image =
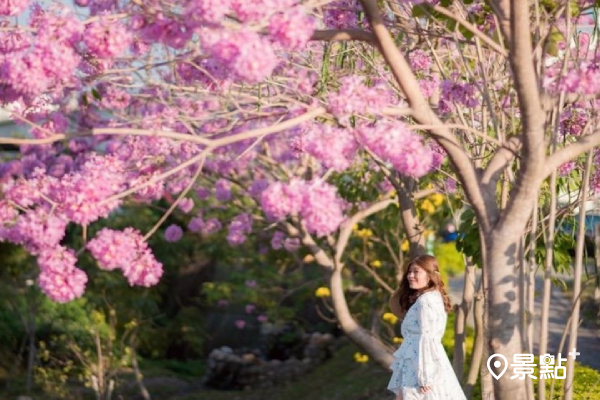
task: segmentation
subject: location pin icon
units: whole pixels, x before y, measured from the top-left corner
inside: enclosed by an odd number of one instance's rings
[[[499,380],[504,373],[506,372],[508,365],[507,359],[501,354],[493,354],[488,358],[487,363],[487,367],[489,371],[496,380]],[[504,362],[504,366],[500,373],[498,374],[497,375],[491,365],[491,363],[494,358],[500,358],[493,362],[493,367],[496,369],[500,369],[502,365],[501,358]]]

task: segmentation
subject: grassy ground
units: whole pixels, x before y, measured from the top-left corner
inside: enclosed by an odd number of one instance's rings
[[[270,388],[245,391],[234,391],[212,390],[199,387],[194,388],[190,387],[182,393],[181,386],[176,394],[166,386],[154,387],[153,379],[149,378],[149,383],[152,388],[153,398],[185,400],[262,400],[266,399],[283,400],[390,400],[394,397],[386,388],[390,374],[371,362],[364,364],[355,363],[352,355],[359,349],[352,344],[348,343],[339,349],[330,360],[319,366],[296,382],[291,382],[283,386]]]

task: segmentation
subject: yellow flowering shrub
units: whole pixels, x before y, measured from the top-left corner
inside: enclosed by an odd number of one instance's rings
[[[387,322],[391,324],[396,324],[398,321],[398,317],[392,313],[390,312],[386,312],[385,314],[384,312],[382,319]]]
[[[354,358],[355,362],[360,363],[366,363],[370,360],[369,359],[368,355],[360,353],[361,352],[357,352],[354,354]]]

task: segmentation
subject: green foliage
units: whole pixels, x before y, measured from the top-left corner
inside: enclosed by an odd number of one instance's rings
[[[600,372],[594,369],[575,362],[574,380],[573,389],[573,400],[583,400],[596,399],[600,398]],[[563,392],[564,380],[560,379],[550,380],[545,380],[547,398],[554,400],[559,400],[563,398]],[[533,380],[534,384],[534,390],[536,390],[540,380]],[[539,370],[536,366],[534,375],[539,376]],[[537,356],[534,362],[539,366],[539,360]],[[550,391],[553,390],[553,394],[550,398]]]
[[[443,282],[447,282],[449,277],[454,277],[464,272],[465,268],[463,255],[457,249],[455,242],[441,243],[443,242],[436,242],[434,248],[434,254],[438,261]]]
[[[478,226],[474,211],[471,209],[467,209],[462,213],[460,225],[458,230],[460,234],[457,240],[456,245],[457,250],[472,258],[475,264],[480,267],[483,265],[482,258],[481,245]]]

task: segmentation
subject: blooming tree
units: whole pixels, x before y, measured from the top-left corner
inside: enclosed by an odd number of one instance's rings
[[[522,242],[542,182],[555,171],[574,168],[570,161],[600,144],[595,108],[598,89],[598,62],[589,33],[577,27],[596,24],[585,13],[594,1],[554,2],[532,5],[520,0],[465,1],[417,1],[187,0],[175,2],[160,0],[75,0],[75,4],[57,1],[0,0],[0,100],[16,123],[28,128],[29,137],[0,137],[0,143],[18,146],[18,155],[8,155],[0,170],[0,239],[22,245],[38,259],[40,289],[55,301],[66,302],[82,295],[88,277],[76,266],[78,253],[87,250],[104,270],[119,269],[131,285],[150,286],[159,281],[163,270],[146,243],[173,211],[191,215],[186,230],[207,235],[225,228],[230,246],[240,245],[258,228],[272,234],[271,246],[293,250],[304,244],[330,275],[331,296],[341,327],[383,366],[392,360],[387,348],[354,320],[344,297],[341,276],[346,261],[344,254],[354,223],[397,202],[413,252],[424,244],[414,205],[425,180],[440,191],[460,189],[475,213],[480,234],[488,311],[488,351],[508,357],[524,351],[516,275]],[[61,243],[69,223],[86,228],[114,212],[126,202],[147,203],[166,197],[175,201],[151,231],[101,229],[82,249],[69,249]],[[351,199],[340,190],[348,171],[361,171],[365,184],[377,186],[377,196]],[[218,220],[193,202],[210,194],[225,205],[236,203],[241,212],[229,221]],[[498,399],[525,398],[526,383],[503,378],[494,383]],[[181,226],[166,226],[165,240],[176,241],[185,233]],[[597,168],[591,180],[594,191],[600,189],[600,173]],[[395,187],[397,199],[388,193]]]

